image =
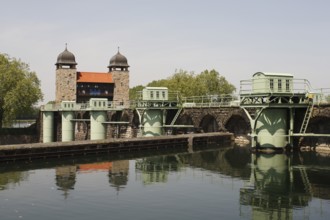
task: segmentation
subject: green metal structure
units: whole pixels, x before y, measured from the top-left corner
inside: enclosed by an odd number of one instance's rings
[[[73,101],[64,101],[61,103],[62,119],[62,141],[74,141],[74,132],[75,126],[74,120],[73,122],[75,116],[74,113],[75,104],[77,104]]]
[[[47,143],[55,141],[54,140],[54,112],[50,111],[44,111],[43,114],[43,143]]]
[[[146,87],[140,93],[139,97],[135,100],[130,101],[129,107],[135,110],[138,116],[139,124],[139,129],[138,136],[158,136],[166,133],[171,133],[173,128],[182,128],[193,127],[193,125],[178,125],[176,122],[184,108],[196,108],[201,109],[206,108],[239,107],[244,110],[250,122],[251,127],[252,147],[269,148],[281,149],[293,145],[293,137],[312,136],[316,134],[306,134],[310,118],[312,117],[314,106],[324,102],[325,98],[321,92],[315,92],[311,87],[308,81],[304,79],[295,79],[292,74],[284,73],[272,73],[258,72],[253,75],[252,80],[242,80],[240,84],[240,95],[234,95],[230,94],[198,96],[194,97],[179,97],[179,92],[169,92],[167,87]],[[54,116],[54,112],[60,112],[62,119],[62,141],[74,141],[75,122],[80,121],[85,121],[90,123],[90,132],[91,140],[96,140],[105,139],[107,135],[106,129],[108,124],[112,124],[117,126],[121,124],[129,124],[129,121],[107,121],[107,113],[110,111],[123,111],[126,107],[121,103],[117,103],[100,98],[93,98],[87,103],[78,103],[70,101],[64,101],[58,105],[53,105],[49,104],[42,107],[43,117],[43,142],[53,142],[55,133]],[[76,111],[90,112],[90,119],[75,119]],[[326,136],[319,133],[318,136]],[[299,111],[299,119],[297,116]]]
[[[137,112],[139,117],[140,127],[140,134],[143,136],[155,136],[164,135],[164,127],[174,126],[175,121],[177,118],[181,109],[179,105],[179,100],[178,93],[175,92],[169,93],[167,87],[145,87],[141,92],[139,98],[132,103],[131,107],[135,108]],[[176,114],[170,125],[166,125],[166,119],[168,110],[177,110]]]
[[[163,134],[163,118],[166,117],[166,116],[162,110],[160,109],[152,109],[144,111],[143,118],[143,136],[159,136]]]
[[[320,99],[321,94],[317,93],[313,93],[310,85],[308,81],[304,79],[294,79],[292,74],[276,73],[270,73],[258,72],[253,75],[252,80],[245,80],[241,81],[240,96],[240,106],[246,113],[250,121],[252,133],[251,135],[253,140],[252,147],[269,148],[283,148],[287,146],[292,146],[293,142],[293,136],[298,136],[294,131],[294,127],[295,113],[298,108],[305,110],[305,116],[302,122],[300,130],[300,136],[304,136],[311,116],[314,104]]]
[[[90,99],[90,117],[91,131],[91,135],[90,139],[93,140],[99,140],[106,139],[106,127],[105,123],[107,120],[107,112],[103,109],[107,107],[108,101],[107,99],[97,98],[92,98],[94,99]]]

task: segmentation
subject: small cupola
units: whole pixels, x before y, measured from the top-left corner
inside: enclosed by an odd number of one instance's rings
[[[76,68],[77,63],[76,63],[74,54],[67,50],[67,44],[63,52],[58,55],[56,64],[55,64],[57,69],[65,68],[74,69]]]
[[[109,68],[109,72],[113,71],[114,70],[127,71],[129,66],[127,60],[127,58],[120,53],[118,47],[118,51],[117,54],[113,56],[110,60],[108,68]]]

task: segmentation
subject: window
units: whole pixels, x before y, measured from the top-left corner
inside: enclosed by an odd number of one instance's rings
[[[278,92],[282,92],[282,80],[280,79],[278,79]]]
[[[162,91],[162,98],[165,99],[165,91]]]
[[[274,80],[272,79],[270,79],[270,90],[273,91],[274,89]]]
[[[286,80],[286,92],[290,92],[290,80]]]
[[[159,99],[159,91],[156,91],[156,99]]]
[[[150,98],[153,99],[153,91],[150,91]]]

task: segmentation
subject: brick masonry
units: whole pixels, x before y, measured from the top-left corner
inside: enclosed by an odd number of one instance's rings
[[[122,103],[125,107],[129,107],[129,72],[127,71],[120,71],[114,70],[116,71],[112,71],[112,75],[113,81],[115,85],[114,88],[114,92],[113,101],[117,103]]]
[[[55,103],[59,103],[63,101],[76,101],[76,73],[77,75],[76,69],[65,69],[61,68],[56,70],[56,92]]]

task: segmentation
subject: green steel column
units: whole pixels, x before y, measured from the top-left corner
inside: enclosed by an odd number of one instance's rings
[[[282,148],[286,147],[288,143],[287,136],[287,109],[272,109],[268,108],[263,110],[256,122],[257,140],[258,143],[261,148]]]
[[[90,112],[91,130],[91,140],[97,140],[106,139],[106,125],[102,123],[104,123],[106,121],[107,115],[105,111],[92,111]]]
[[[288,141],[291,147],[293,147],[293,137],[292,137],[294,129],[294,109],[292,108],[290,108],[290,121],[289,136],[289,141]]]
[[[74,139],[74,125],[75,123],[71,120],[74,119],[74,112],[70,112],[64,111],[62,113],[62,141],[73,141]]]
[[[107,121],[107,116],[108,100],[103,98],[93,98],[91,99],[90,100],[90,110],[91,136],[91,140],[97,140],[106,139],[106,124],[103,123]]]
[[[162,135],[162,130],[163,114],[162,110],[158,109],[149,109],[144,112],[143,119],[143,136],[158,136]]]
[[[163,125],[167,124],[166,123],[167,111],[165,108],[162,112],[162,125]],[[162,126],[161,133],[161,134],[165,134],[165,128]]]
[[[50,111],[44,111],[43,114],[43,143],[47,143],[55,141],[54,140],[54,112]]]

